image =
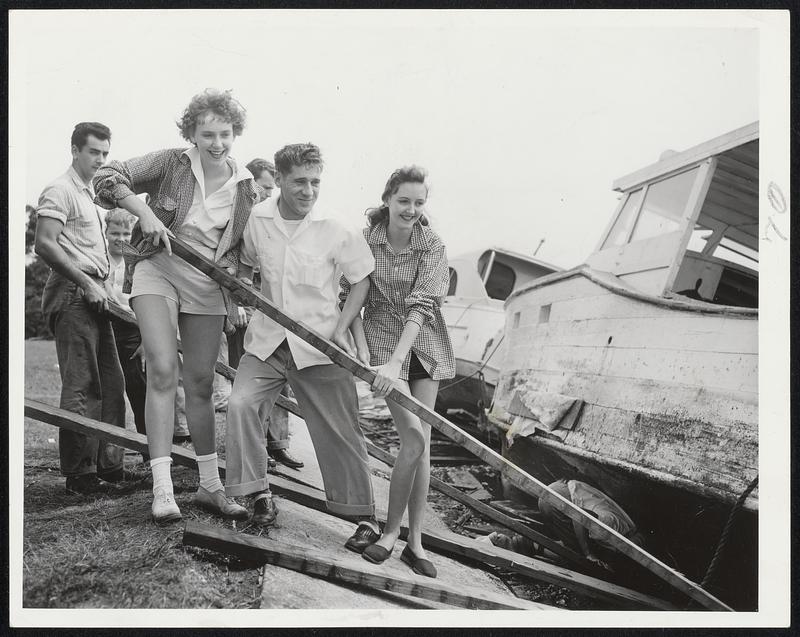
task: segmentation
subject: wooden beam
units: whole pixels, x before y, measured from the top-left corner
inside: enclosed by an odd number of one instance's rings
[[[536,498],[548,493],[554,507],[584,527],[591,528],[609,544],[706,608],[713,610],[733,610],[728,606],[693,582],[617,532],[579,508],[538,480],[425,406],[415,398],[393,389],[387,397],[502,473],[508,481]],[[173,252],[226,288],[233,300],[242,305],[252,306],[327,356],[334,362],[370,384],[374,381],[375,372],[347,354],[337,346],[303,324],[280,310],[261,294],[231,275],[181,240],[176,238],[171,241]]]
[[[425,545],[445,553],[497,565],[533,578],[571,588],[586,595],[621,605],[649,608],[673,608],[663,601],[584,575],[490,545],[480,544],[475,546],[469,538],[450,533],[444,534],[423,532],[422,538]],[[108,441],[139,452],[148,450],[146,436],[136,432],[90,419],[53,406],[25,399],[25,416],[59,427]],[[276,494],[308,508],[339,517],[328,510],[324,492],[315,487],[296,483],[275,475],[270,475],[270,489]],[[197,469],[196,456],[192,451],[173,444],[171,456],[175,464]],[[218,459],[220,477],[225,478],[226,468],[224,460]],[[407,539],[408,528],[404,526],[401,530],[401,538]],[[380,516],[381,521],[385,522],[385,516]]]
[[[455,586],[437,579],[400,571],[387,566],[372,564],[362,559],[332,557],[321,551],[279,542],[266,537],[240,533],[227,529],[190,520],[186,523],[183,534],[183,544],[213,550],[251,560],[257,560],[328,580],[359,586],[374,590],[403,594],[469,609],[498,610],[557,610],[553,607],[508,595],[495,594],[462,584]]]

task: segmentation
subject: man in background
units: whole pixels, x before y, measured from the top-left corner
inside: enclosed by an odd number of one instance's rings
[[[45,187],[38,201],[35,251],[51,269],[42,297],[42,310],[54,335],[62,387],[59,406],[74,413],[125,428],[124,380],[108,312],[108,296],[105,285],[111,267],[104,230],[103,216],[94,202],[93,175],[107,160],[110,149],[111,130],[98,122],[81,122],[75,126],[71,139],[72,163],[66,172]],[[61,472],[66,478],[67,492],[89,494],[110,490],[111,486],[100,481],[118,482],[124,479],[122,448],[83,434],[59,429],[59,451]]]

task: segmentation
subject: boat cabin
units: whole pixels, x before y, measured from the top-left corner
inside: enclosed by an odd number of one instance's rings
[[[715,304],[753,308],[758,307],[758,208],[759,132],[757,122],[680,153],[666,151],[658,162],[616,181],[612,187],[621,193],[619,205],[595,252],[586,261],[594,269],[611,272],[637,290],[657,296],[683,298]]]
[[[562,270],[560,268],[528,256],[500,248],[492,248],[479,252],[473,252],[450,259],[450,282],[447,297],[488,298],[503,301],[513,292],[535,279]]]

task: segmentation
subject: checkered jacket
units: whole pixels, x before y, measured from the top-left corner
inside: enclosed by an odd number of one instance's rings
[[[407,380],[411,353],[415,353],[433,380],[449,379],[455,375],[455,361],[451,343],[440,307],[447,293],[449,282],[449,270],[445,246],[437,234],[428,226],[415,223],[409,247],[395,255],[386,236],[386,222],[364,228],[364,235],[375,257],[375,269],[370,275],[370,286],[364,312],[364,329],[371,355],[371,365],[382,365],[388,362],[398,342],[406,322],[413,321],[420,325],[420,331],[401,369],[401,377]],[[343,303],[349,294],[350,284],[342,276],[340,299]]]
[[[149,206],[159,220],[174,233],[182,225],[192,204],[195,182],[189,157],[184,154],[185,148],[161,150],[122,162],[113,161],[98,170],[93,180],[97,204],[108,209],[116,208],[120,200],[132,194],[148,193],[149,197]],[[240,242],[252,208],[258,201],[258,188],[252,178],[238,182],[232,222],[226,225],[215,254],[215,261],[222,267],[238,267]],[[164,247],[160,244],[156,247],[144,239],[138,224],[133,229],[131,243],[132,249],[125,250],[126,271],[124,291],[130,292],[133,268],[136,262],[151,256]]]

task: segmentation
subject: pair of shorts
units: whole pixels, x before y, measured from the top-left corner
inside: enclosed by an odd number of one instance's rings
[[[424,379],[430,379],[431,377],[420,361],[416,354],[412,350],[410,357],[408,377],[408,381]]]
[[[227,315],[226,305],[219,284],[176,255],[168,255],[163,249],[151,257],[137,263],[134,270],[131,293],[131,298],[150,294],[164,297],[177,302],[179,313],[202,315]]]

